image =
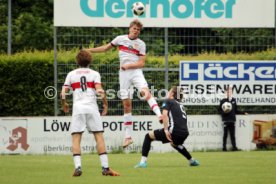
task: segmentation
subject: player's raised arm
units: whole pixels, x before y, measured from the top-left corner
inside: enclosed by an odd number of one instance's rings
[[[86,51],[93,53],[105,52],[111,49],[113,46],[111,43],[108,43],[108,44],[101,46],[93,48],[91,48],[83,49]]]

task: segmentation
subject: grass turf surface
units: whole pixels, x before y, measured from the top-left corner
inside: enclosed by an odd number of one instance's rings
[[[276,180],[276,151],[253,151],[251,152],[196,152],[192,153],[193,157],[199,160],[201,165],[198,167],[190,167],[187,160],[177,153],[150,153],[148,163],[149,167],[145,169],[134,169],[134,166],[140,161],[141,154],[109,154],[110,167],[122,174],[118,177],[102,176],[99,158],[97,154],[82,155],[82,163],[83,175],[80,177],[71,177],[74,169],[72,155],[0,155],[0,184],[69,184],[73,183],[82,184],[92,183],[131,184],[139,184],[143,183],[150,184],[173,183],[178,184],[182,183],[203,184],[256,184],[273,184]]]

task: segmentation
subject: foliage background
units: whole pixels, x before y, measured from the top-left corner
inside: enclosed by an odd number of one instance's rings
[[[54,115],[54,101],[44,98],[44,89],[48,86],[54,86],[54,64],[53,40],[54,36],[53,17],[53,4],[54,0],[12,0],[12,56],[6,55],[7,51],[8,9],[8,0],[0,0],[0,112],[0,116],[23,116]],[[171,28],[168,30],[169,38],[169,68],[178,68],[178,64],[179,60],[275,60],[276,55],[275,46],[275,29],[269,29],[261,28],[257,29],[217,28]],[[58,61],[59,65],[65,64],[66,70],[70,70],[76,67],[74,63],[75,55],[78,51],[77,47],[79,43],[89,47],[93,44],[97,46],[110,41],[116,35],[126,33],[126,28],[114,28],[110,29],[93,27],[85,28],[73,27],[75,28],[60,28],[58,31],[58,39],[60,44],[58,44]],[[152,43],[151,45],[147,44],[149,57],[147,59],[146,68],[164,68],[164,28],[144,28],[142,38],[146,43]],[[111,68],[118,73],[117,54],[114,50],[106,54],[96,54],[93,68],[101,73],[110,73]],[[151,72],[145,72],[145,76],[150,85],[154,85],[158,89],[164,88],[164,72],[155,72],[153,76]],[[275,112],[276,109],[274,105],[272,108],[266,107],[241,107],[245,110],[250,110],[251,113]],[[209,113],[203,109],[210,109],[215,112],[215,107],[209,106],[205,108],[188,108],[188,113],[193,114],[204,114]],[[108,104],[112,107],[120,110],[113,110],[111,114],[117,115],[122,113],[121,103],[116,102]],[[145,103],[138,103],[134,105],[134,114],[141,114],[141,109],[149,108]],[[178,82],[178,73],[174,71],[169,72],[170,84],[174,84]],[[117,76],[113,81],[107,84],[106,88],[111,89],[118,89],[118,79]],[[78,35],[90,35],[90,37],[75,37]],[[65,72],[60,66],[57,73]],[[59,78],[57,83],[62,83],[63,78]],[[103,77],[102,81],[107,81],[107,78]]]
[[[50,116],[54,115],[54,101],[44,97],[44,91],[47,86],[54,86],[54,73],[53,69],[54,62],[53,55],[54,55],[53,51],[25,51],[9,56],[4,54],[0,55],[0,98],[0,116]],[[207,58],[210,60],[264,60],[268,59],[272,60],[275,56],[275,50],[267,50],[269,51],[256,52],[252,54],[241,53],[237,54],[228,53],[226,54],[206,53],[196,56],[189,56],[174,55],[169,57],[169,64],[170,68],[178,68],[178,64],[180,60],[204,60]],[[118,62],[117,51],[111,51],[106,54],[96,54],[91,68],[100,72],[101,73],[106,73],[110,66],[116,64],[115,66],[118,67],[117,60]],[[74,63],[76,54],[79,50],[75,49],[70,51],[61,51],[58,63],[71,63],[69,70],[73,69],[77,66]],[[160,68],[164,67],[163,57],[149,56],[145,67]],[[159,72],[158,76],[146,75],[147,81],[154,81],[154,84],[157,89],[161,89],[164,82],[163,73]],[[251,113],[262,113],[265,107],[260,107],[251,107]],[[178,75],[175,71],[170,81],[171,85],[178,83]],[[105,86],[106,89],[118,89],[118,81]],[[190,108],[189,114],[206,114],[204,111],[194,110]],[[110,114],[121,114],[120,110],[115,112],[110,112]],[[134,114],[139,115],[139,108],[134,111]],[[121,103],[116,104],[109,104],[112,105],[121,105]],[[101,81],[106,82],[105,77]],[[115,73],[119,71],[114,68]],[[245,109],[248,107],[242,107]]]

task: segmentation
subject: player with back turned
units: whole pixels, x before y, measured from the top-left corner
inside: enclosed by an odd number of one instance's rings
[[[76,59],[79,66],[80,67],[68,73],[61,94],[62,104],[64,112],[69,112],[69,105],[66,101],[66,96],[71,88],[73,91],[73,108],[71,129],[72,139],[72,145],[73,159],[75,167],[73,174],[73,176],[82,176],[81,151],[81,142],[82,134],[87,127],[89,133],[93,133],[96,141],[97,147],[97,151],[99,155],[102,167],[102,174],[105,175],[117,176],[120,174],[110,168],[109,169],[108,159],[103,136],[103,124],[100,115],[97,103],[97,93],[101,96],[103,103],[104,108],[102,114],[103,115],[107,114],[108,105],[106,97],[101,84],[101,77],[99,73],[89,68],[92,61],[92,57],[90,53],[83,50],[81,50],[77,55]]]

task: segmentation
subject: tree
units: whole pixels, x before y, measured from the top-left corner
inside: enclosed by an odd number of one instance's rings
[[[40,49],[38,50],[53,49],[53,0],[41,0],[37,1],[27,0],[17,0],[12,2],[12,51],[15,52],[25,50]],[[7,25],[8,19],[7,15],[8,11],[8,0],[0,0],[0,10],[1,14],[0,25],[0,37],[1,41],[0,52],[4,53],[7,49]]]

